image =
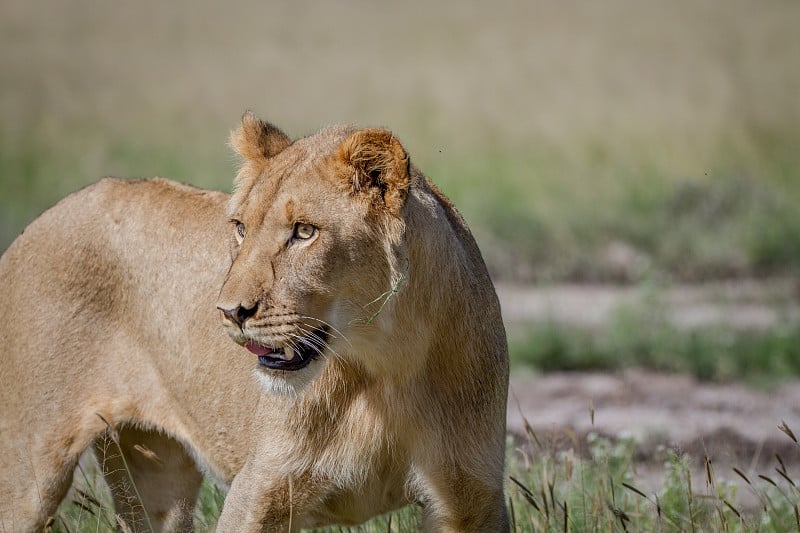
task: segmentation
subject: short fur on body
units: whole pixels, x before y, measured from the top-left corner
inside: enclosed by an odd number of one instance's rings
[[[0,259],[0,467],[0,531],[38,531],[44,526],[69,488],[78,458],[87,447],[96,446],[120,514],[132,529],[188,530],[203,471],[230,485],[217,531],[289,531],[332,523],[354,524],[414,501],[424,506],[424,528],[434,531],[507,531],[503,491],[505,422],[508,376],[507,346],[497,298],[476,244],[456,208],[411,163],[399,141],[387,130],[334,127],[295,141],[248,113],[230,141],[243,160],[232,195],[202,190],[159,179],[134,181],[106,179],[66,198],[32,223]],[[122,465],[112,441],[118,442],[142,499],[140,506]]]

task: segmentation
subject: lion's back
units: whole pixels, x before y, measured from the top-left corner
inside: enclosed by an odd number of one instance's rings
[[[196,259],[211,256],[224,260],[225,250],[224,225],[224,206],[227,194],[194,188],[163,179],[131,180],[105,178],[63,199],[31,223],[0,258],[0,296],[7,314],[20,307],[30,309],[44,296],[53,295],[61,299],[73,299],[83,305],[91,305],[93,299],[112,300],[113,287],[122,287],[133,278],[147,277],[167,268],[191,268]],[[28,312],[25,319],[36,319]]]
[[[63,199],[31,223],[0,258],[0,380],[4,383],[0,397],[5,412],[14,418],[35,407],[26,404],[31,393],[58,374],[60,384],[78,387],[102,364],[87,354],[103,352],[92,348],[117,346],[143,328],[158,328],[158,312],[170,313],[170,296],[189,301],[216,284],[224,273],[226,257],[224,212],[225,194],[192,188],[164,180],[126,180],[106,178]]]

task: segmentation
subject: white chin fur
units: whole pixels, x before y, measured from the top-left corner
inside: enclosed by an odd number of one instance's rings
[[[294,371],[280,371],[270,370],[259,366],[255,372],[261,386],[267,392],[275,394],[289,395],[294,396],[298,394],[310,383],[318,376],[323,365],[322,361],[316,360],[311,362],[308,366],[302,369]]]

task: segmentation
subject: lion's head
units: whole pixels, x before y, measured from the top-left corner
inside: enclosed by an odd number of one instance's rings
[[[405,255],[403,210],[411,180],[409,158],[397,139],[388,130],[335,127],[292,142],[282,131],[248,113],[231,139],[232,146],[244,159],[229,206],[231,266],[217,301],[230,337],[257,356],[259,374],[268,385],[279,390],[297,390],[310,380],[329,358],[363,352],[354,348],[389,324],[392,293],[401,285],[405,274]],[[353,361],[357,364],[368,365],[367,361]]]

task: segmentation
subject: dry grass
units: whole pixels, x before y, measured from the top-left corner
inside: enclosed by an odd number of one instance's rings
[[[554,448],[529,429],[527,438],[509,438],[507,495],[513,533],[537,532],[590,531],[600,532],[623,531],[781,533],[800,530],[800,485],[793,471],[800,448],[796,435],[784,422],[777,428],[791,441],[795,458],[775,456],[774,470],[763,473],[735,467],[729,472],[719,472],[712,456],[703,457],[701,479],[694,479],[689,457],[675,450],[665,449],[662,484],[654,490],[644,488],[636,474],[636,444],[629,438],[612,439],[590,434],[584,443],[566,428],[566,437],[574,445],[568,449]],[[123,531],[131,529],[113,511],[107,489],[102,485],[98,469],[80,470],[75,485],[51,525],[55,532],[112,531],[118,523]],[[359,527],[332,527],[314,530],[319,533],[388,532],[408,533],[419,530],[420,512],[418,506],[410,506],[397,512],[376,518]],[[223,492],[208,482],[203,486],[195,514],[195,526],[198,531],[213,531],[222,506]],[[755,504],[744,508],[736,495],[745,490]]]

